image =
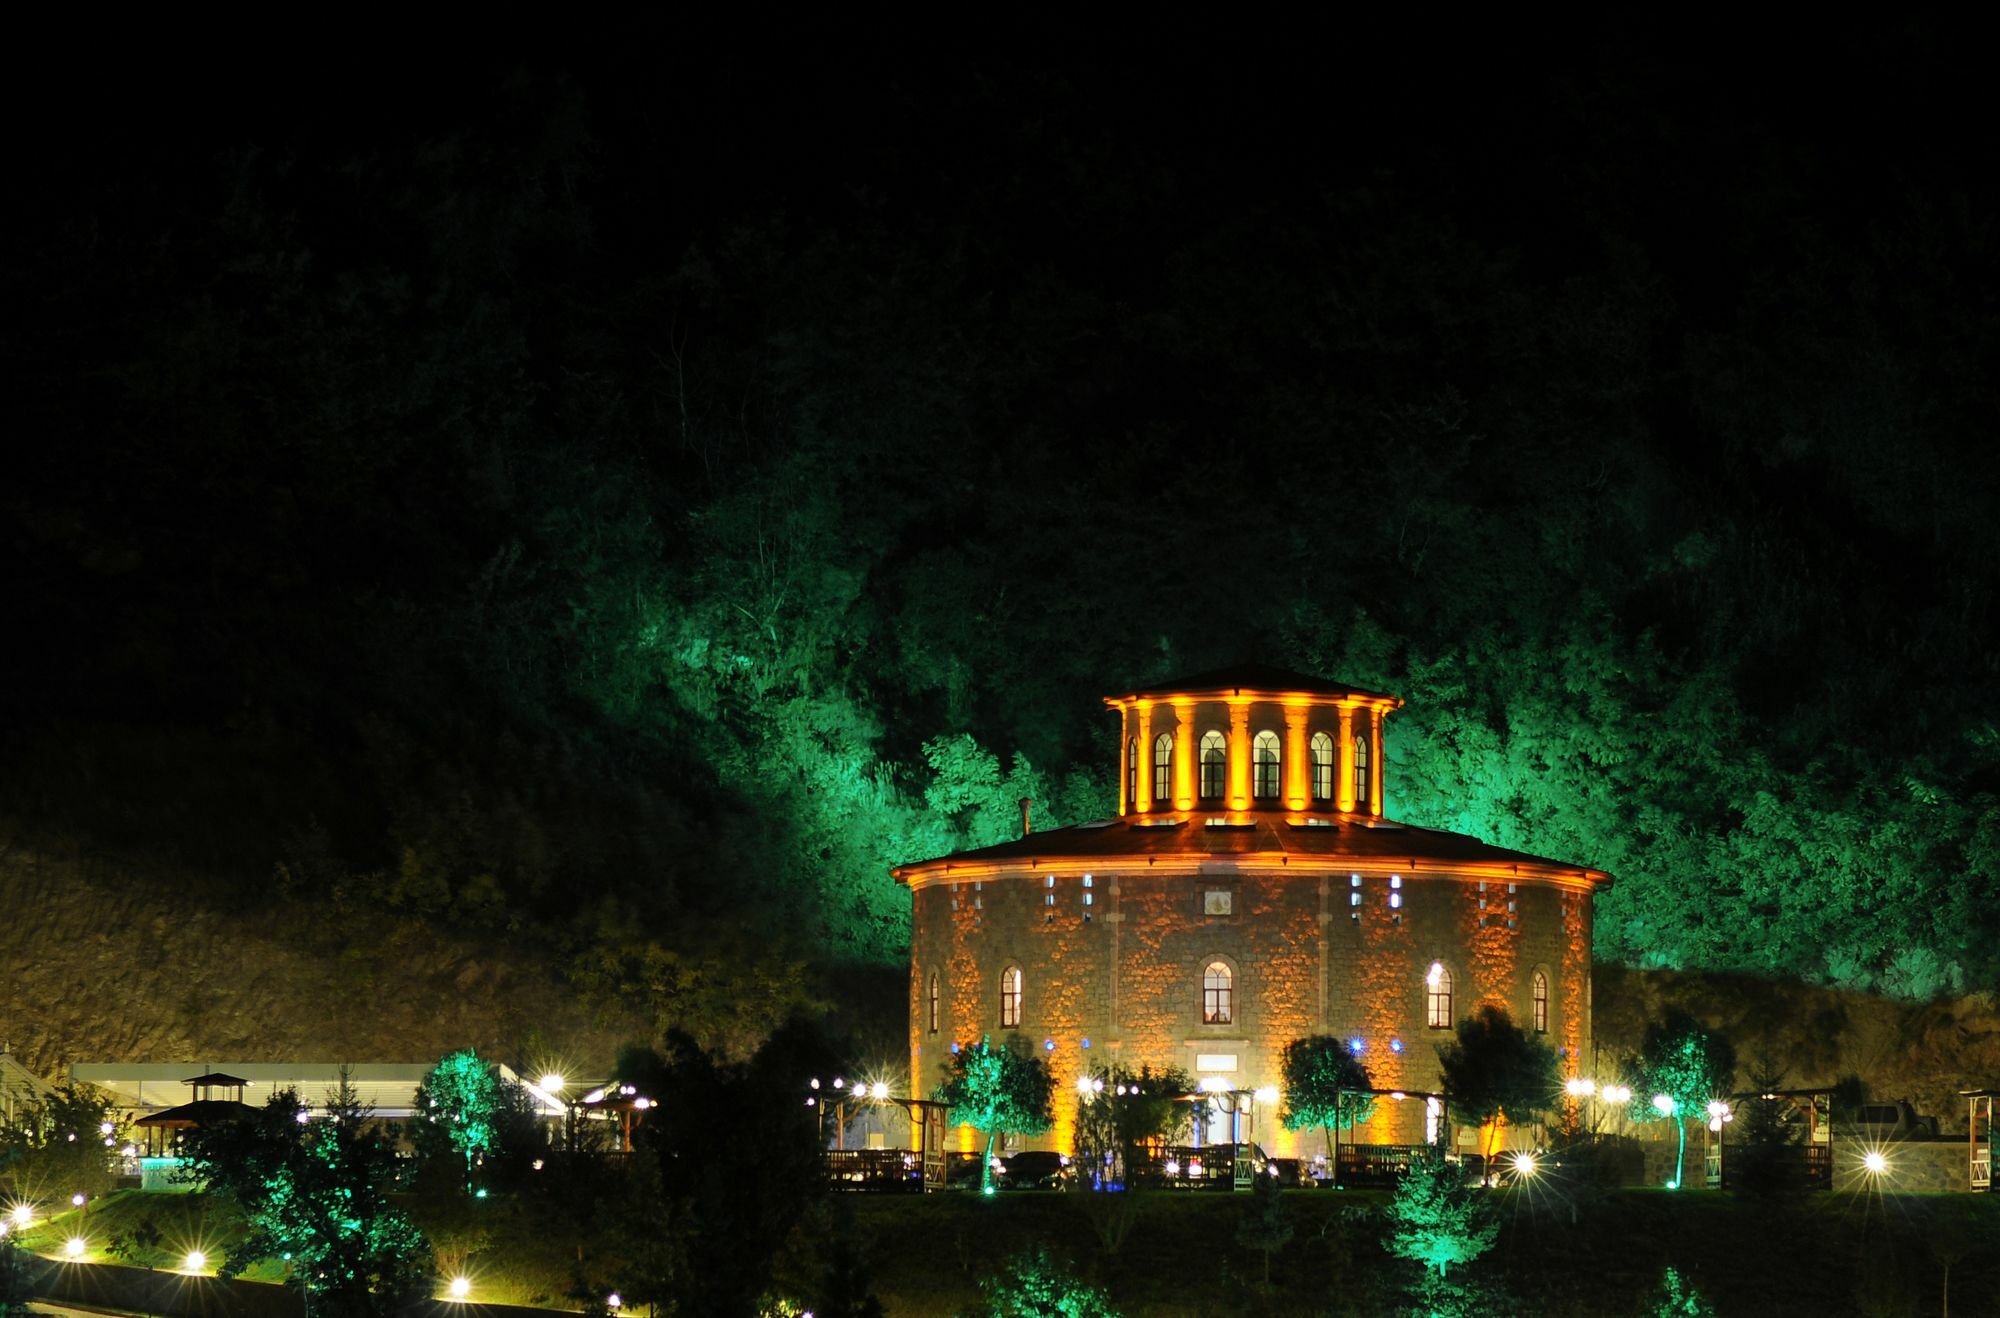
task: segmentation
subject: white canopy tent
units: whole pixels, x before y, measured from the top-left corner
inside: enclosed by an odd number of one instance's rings
[[[243,1103],[259,1107],[275,1092],[291,1087],[310,1108],[321,1109],[340,1082],[343,1066],[360,1102],[380,1118],[406,1118],[412,1115],[415,1090],[434,1063],[251,1063],[232,1061],[153,1063],[77,1063],[70,1068],[73,1082],[92,1084],[111,1093],[130,1114],[141,1115],[186,1103],[190,1097],[186,1081],[201,1074],[219,1072],[244,1079]],[[497,1067],[502,1078],[521,1083],[540,1114],[559,1119],[566,1111],[564,1100],[502,1064]]]

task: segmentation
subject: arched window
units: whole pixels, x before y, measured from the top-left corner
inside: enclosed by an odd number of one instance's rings
[[[1023,991],[1023,975],[1018,967],[1009,966],[1003,972],[1001,979],[1001,1027],[1006,1028],[1018,1027],[1021,1022]]]
[[[1279,739],[1274,732],[1266,730],[1256,734],[1253,743],[1253,796],[1260,798],[1275,798],[1280,794],[1281,756]]]
[[[1152,799],[1157,804],[1171,802],[1172,789],[1171,785],[1172,771],[1173,738],[1171,734],[1162,733],[1155,739],[1153,753]]]
[[[1333,739],[1326,733],[1320,732],[1311,737],[1310,748],[1312,775],[1312,798],[1318,802],[1326,802],[1332,800],[1335,768]]]
[[[1202,1023],[1209,1025],[1225,1025],[1233,1022],[1233,974],[1229,966],[1221,961],[1213,961],[1206,966],[1203,973],[1202,1008]]]
[[[1210,799],[1219,798],[1226,792],[1227,746],[1225,735],[1219,731],[1211,730],[1203,735],[1200,745],[1200,770],[1199,793],[1201,797]]]
[[[1354,797],[1357,807],[1365,807],[1370,798],[1370,768],[1369,764],[1370,746],[1370,739],[1365,735],[1354,738]]]
[[[1531,1019],[1535,1033],[1548,1033],[1548,1009],[1549,989],[1547,977],[1542,971],[1538,970],[1533,975],[1531,986]]]
[[[940,986],[938,973],[934,971],[929,976],[928,987],[927,1010],[928,1032],[932,1034],[939,1033]]]
[[[1128,752],[1126,796],[1128,810],[1136,807],[1139,766],[1139,747],[1136,737],[1129,742]]]
[[[1453,979],[1450,971],[1438,962],[1433,962],[1426,975],[1427,1003],[1427,1026],[1434,1029],[1450,1029],[1453,1023],[1452,1002]]]

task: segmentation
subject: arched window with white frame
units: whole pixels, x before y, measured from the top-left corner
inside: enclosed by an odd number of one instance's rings
[[[1134,738],[1129,741],[1128,752],[1126,798],[1128,809],[1136,807],[1140,752],[1138,740]]]
[[[1453,990],[1453,978],[1451,972],[1439,962],[1433,961],[1426,975],[1426,1014],[1427,1026],[1432,1029],[1451,1029],[1453,1024],[1452,996]]]
[[[1281,789],[1281,743],[1276,733],[1267,729],[1258,733],[1253,740],[1253,796],[1260,799],[1270,799],[1279,796]]]
[[[1162,733],[1154,741],[1153,756],[1152,799],[1157,804],[1170,804],[1172,793],[1172,773],[1173,739],[1171,733]]]
[[[1546,1034],[1548,1030],[1549,983],[1545,973],[1538,969],[1533,974],[1531,985],[1531,1020],[1534,1033]]]
[[[1334,795],[1335,755],[1333,738],[1328,734],[1322,731],[1313,735],[1310,744],[1310,753],[1312,777],[1312,796],[1315,802],[1323,803],[1331,801]]]
[[[1354,738],[1354,797],[1357,808],[1365,808],[1370,799],[1370,739],[1365,735]]]
[[[1201,739],[1199,755],[1200,774],[1199,779],[1199,793],[1202,798],[1213,799],[1222,797],[1226,793],[1227,770],[1227,742],[1223,733],[1217,730],[1209,730]]]
[[[1225,1025],[1233,1023],[1233,972],[1228,964],[1220,960],[1214,960],[1207,964],[1203,972],[1202,1001],[1202,1023],[1208,1025]]]
[[[1001,1002],[1000,1023],[1003,1028],[1016,1028],[1021,1024],[1024,989],[1024,979],[1022,971],[1017,966],[1009,966],[1002,972],[1000,998]]]

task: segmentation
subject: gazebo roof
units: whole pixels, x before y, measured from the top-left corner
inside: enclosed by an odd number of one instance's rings
[[[233,1100],[199,1100],[137,1118],[133,1123],[136,1127],[157,1128],[180,1128],[203,1127],[220,1122],[244,1119],[257,1115],[258,1109]]]
[[[250,1082],[243,1078],[219,1072],[210,1072],[181,1082],[193,1086],[247,1086]]]

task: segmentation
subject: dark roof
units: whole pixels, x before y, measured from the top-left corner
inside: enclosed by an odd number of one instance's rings
[[[1186,821],[1175,827],[1135,826],[1136,816],[1033,833],[1018,839],[897,867],[896,876],[946,863],[983,864],[1053,860],[1099,860],[1109,863],[1132,857],[1267,855],[1401,865],[1412,871],[1468,865],[1559,871],[1605,883],[1611,876],[1588,867],[1497,847],[1464,835],[1382,821],[1374,826],[1349,819],[1328,827],[1293,824],[1282,814],[1252,815],[1223,827],[1209,827],[1204,812],[1182,812],[1154,818],[1177,818]]]
[[[133,1125],[144,1127],[201,1127],[223,1121],[237,1120],[257,1116],[258,1109],[242,1103],[228,1100],[200,1100],[149,1114],[134,1121]]]
[[[180,1082],[189,1085],[246,1086],[250,1083],[242,1078],[220,1073],[211,1072]]]
[[[1402,703],[1397,697],[1260,663],[1246,663],[1185,676],[1167,681],[1149,683],[1108,699],[1147,698],[1245,690],[1263,692],[1294,692],[1332,696],[1349,696]]]

